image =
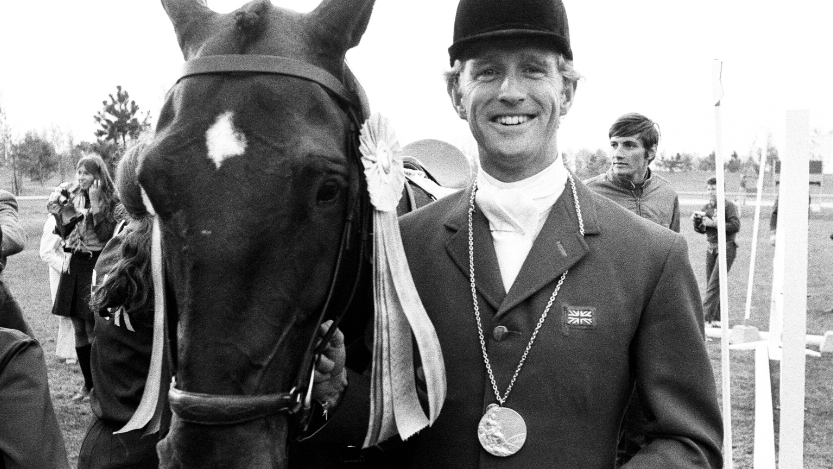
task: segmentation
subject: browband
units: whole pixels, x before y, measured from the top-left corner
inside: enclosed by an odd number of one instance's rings
[[[222,73],[267,73],[294,76],[318,83],[343,100],[358,110],[362,109],[358,94],[349,89],[337,78],[322,68],[302,61],[284,57],[261,55],[214,55],[199,57],[186,61],[177,82],[186,77],[203,74]]]

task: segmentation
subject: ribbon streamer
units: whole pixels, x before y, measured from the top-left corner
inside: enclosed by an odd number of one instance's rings
[[[161,395],[165,336],[164,279],[161,246],[161,231],[158,218],[155,218],[152,230],[151,249],[151,266],[154,291],[154,322],[152,350],[150,366],[143,394],[138,407],[127,424],[113,434],[119,434],[143,428],[147,425],[145,436],[160,431],[163,406],[165,402]]]
[[[373,446],[397,434],[405,440],[435,421],[439,414],[446,396],[446,382],[443,356],[435,330],[422,304],[413,281],[403,247],[397,218],[396,209],[405,181],[401,150],[387,120],[376,113],[371,116],[362,128],[360,149],[362,153],[371,201],[376,209],[374,213],[374,292],[375,314],[370,420],[364,447]],[[418,397],[414,367],[413,340],[417,343],[426,383],[429,415],[425,415]]]

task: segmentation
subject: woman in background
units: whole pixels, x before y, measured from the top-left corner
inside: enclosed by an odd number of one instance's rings
[[[153,217],[145,208],[136,178],[136,170],[146,143],[139,143],[127,151],[118,166],[116,187],[122,204],[127,213],[126,223],[119,224],[115,235],[106,245],[96,265],[93,277],[94,291],[91,301],[91,308],[95,313],[95,341],[92,348],[92,371],[95,384],[90,397],[94,418],[83,441],[79,457],[78,469],[157,468],[159,464],[155,446],[164,431],[143,437],[144,428],[115,435],[133,416],[141,400],[150,366],[153,337],[154,307],[150,260],[151,236]]]
[[[72,186],[63,184],[55,189],[48,199],[47,210],[56,218],[56,232],[63,240],[63,250],[71,255],[62,273],[52,311],[55,315],[69,317],[73,321],[77,359],[84,378],[84,385],[72,400],[86,400],[94,384],[90,369],[90,353],[94,327],[94,319],[89,307],[91,280],[93,269],[103,247],[112,236],[116,225],[116,206],[118,201],[114,191],[113,181],[102,158],[95,154],[82,157],[76,167],[77,182]]]
[[[51,302],[54,306],[55,297],[62,271],[69,256],[63,249],[63,239],[55,233],[56,222],[54,216],[48,215],[44,224],[39,253],[41,260],[47,264],[49,275]],[[58,316],[59,324],[56,341],[55,354],[59,361],[64,361],[68,364],[76,364],[74,330],[71,318]]]

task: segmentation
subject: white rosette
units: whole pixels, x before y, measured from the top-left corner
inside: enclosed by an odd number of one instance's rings
[[[446,395],[446,382],[443,358],[438,338],[416,290],[403,247],[397,217],[396,208],[404,188],[405,179],[401,149],[388,120],[375,112],[362,127],[360,145],[370,199],[375,208],[374,215],[374,337],[370,419],[364,447],[373,446],[397,434],[404,440],[434,422],[439,414]],[[412,344],[413,340],[417,343],[427,388],[429,415],[424,414],[417,395]]]
[[[378,211],[388,212],[395,211],[402,194],[405,178],[403,166],[402,150],[388,120],[375,112],[362,126],[360,138],[360,148],[371,202]]]

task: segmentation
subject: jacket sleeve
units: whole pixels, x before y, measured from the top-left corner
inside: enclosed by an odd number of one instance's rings
[[[679,201],[679,197],[675,195],[674,200],[672,219],[671,223],[669,227],[672,230],[678,233],[680,232],[680,218]]]
[[[101,242],[105,242],[112,238],[118,221],[115,217],[115,207],[109,211],[109,216],[105,214],[105,212],[94,213],[90,212],[89,213],[85,220],[95,233],[97,237]]]
[[[55,221],[54,217],[50,215],[45,222],[40,242],[39,256],[51,268],[59,272],[63,270],[64,256],[61,245],[62,241],[61,237],[54,233],[55,227]]]
[[[6,191],[0,191],[0,227],[2,230],[2,257],[6,257],[21,252],[25,246],[26,236],[25,231],[19,221],[18,214],[18,205],[14,196],[10,193]]]
[[[6,468],[69,468],[64,441],[52,406],[48,384],[46,367],[42,350],[38,342],[15,331],[0,328],[0,416],[0,455]]]
[[[650,442],[623,467],[630,468],[722,468],[721,450],[723,434],[721,412],[718,405],[714,375],[705,345],[703,315],[697,283],[689,262],[685,239],[677,235],[663,263],[660,275],[644,311],[633,344],[636,380],[648,420],[646,441]]]
[[[740,219],[738,214],[738,210],[736,205],[732,203],[727,203],[725,211],[726,227],[726,233],[735,233],[739,231],[741,227]]]

